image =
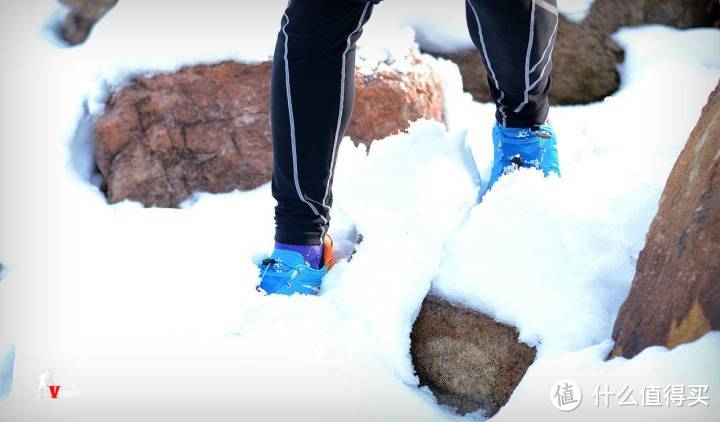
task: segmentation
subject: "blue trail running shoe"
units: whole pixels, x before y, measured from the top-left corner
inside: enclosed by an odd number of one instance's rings
[[[556,137],[552,127],[546,124],[534,126],[530,128],[508,128],[496,123],[493,129],[494,162],[488,186],[488,191],[500,177],[521,167],[540,169],[546,176],[550,173],[560,174]]]
[[[260,274],[260,283],[256,290],[267,295],[273,294],[290,295],[296,294],[309,295],[315,295],[319,294],[322,280],[325,275],[334,264],[332,240],[327,235],[323,242],[323,266],[319,270],[307,264],[301,254],[294,251],[279,249],[274,250],[270,257],[263,260],[259,266]]]

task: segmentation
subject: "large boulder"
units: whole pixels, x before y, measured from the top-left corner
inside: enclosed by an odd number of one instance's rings
[[[625,26],[637,26],[647,24],[660,24],[683,29],[695,27],[712,26],[718,12],[718,0],[596,0],[592,7],[586,20],[586,24],[592,25],[605,33],[610,34]]]
[[[718,9],[717,0],[596,0],[586,19],[578,23],[572,22],[561,16],[559,22],[557,40],[553,55],[553,82],[550,94],[550,102],[554,104],[582,104],[600,100],[616,91],[620,82],[617,66],[623,59],[622,49],[610,38],[620,27],[657,23],[682,28],[712,25]],[[463,76],[465,90],[472,94],[477,101],[492,101],[486,73],[480,54],[474,50],[450,54],[438,54],[457,63]]]
[[[118,0],[60,0],[60,2],[66,5],[70,10],[66,17],[65,21],[60,34],[63,39],[71,45],[75,45],[83,43],[88,37],[95,23],[107,13],[111,8],[115,6]]]
[[[104,178],[110,203],[129,199],[139,201],[146,205],[169,207],[176,206],[195,191],[226,192],[236,188],[247,189],[254,188],[269,180],[272,169],[268,104],[270,63],[249,65],[232,62],[190,67],[175,73],[136,79],[109,97],[104,114],[96,122],[94,140],[96,162]]]
[[[194,192],[227,192],[237,189],[252,189],[270,180],[272,169],[271,133],[269,112],[271,63],[251,64],[225,62],[220,64],[188,67],[174,73],[137,78],[109,96],[104,113],[96,121],[94,136],[95,156],[98,168],[103,175],[109,200],[114,203],[126,199],[138,201],[149,206],[174,207]],[[424,118],[442,120],[442,92],[439,80],[430,67],[414,54],[410,54],[402,72],[380,64],[375,72],[357,74],[357,101],[348,134],[359,141],[372,141],[398,132],[408,127],[408,121]]]
[[[640,255],[634,280],[628,297],[621,308],[613,330],[615,345],[612,355],[630,358],[649,346],[662,345],[670,348],[697,339],[710,330],[720,330],[720,83],[713,93],[687,143],[674,166],[661,198],[658,212],[650,227],[645,246]]]
[[[411,353],[414,366],[422,385],[427,385],[435,395],[439,403],[453,407],[463,414],[482,409],[486,416],[491,416],[505,404],[535,358],[536,350],[518,341],[518,334],[514,328],[497,322],[485,315],[453,304],[433,296],[428,296],[423,303],[411,334]]]

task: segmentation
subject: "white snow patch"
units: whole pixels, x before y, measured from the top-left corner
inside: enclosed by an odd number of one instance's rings
[[[580,22],[586,18],[595,0],[557,0],[557,5],[560,13],[572,22]]]
[[[713,390],[720,382],[720,331],[713,331],[692,343],[681,345],[671,350],[657,346],[648,348],[632,359],[614,358],[608,361],[603,361],[612,346],[612,342],[605,342],[583,350],[550,359],[542,359],[532,365],[508,402],[493,419],[498,421],[537,420],[559,420],[568,419],[595,422],[612,420],[633,421],[650,418],[654,421],[675,421],[679,420],[712,421],[717,419],[716,401],[718,396]],[[570,379],[578,384],[582,392],[582,400],[578,408],[565,414],[552,407],[553,385],[563,379]],[[681,398],[687,399],[682,402],[672,400]],[[703,395],[707,400],[697,401]],[[579,398],[576,390],[573,398]]]

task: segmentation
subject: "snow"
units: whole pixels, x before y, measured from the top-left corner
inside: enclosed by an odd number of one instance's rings
[[[711,390],[720,383],[720,353],[720,332],[715,331],[690,344],[681,345],[670,351],[658,346],[648,348],[632,359],[616,358],[609,361],[603,361],[613,344],[607,342],[576,352],[550,359],[542,359],[532,365],[506,406],[492,420],[509,421],[525,420],[531,417],[537,420],[579,420],[591,422],[613,420],[632,421],[650,418],[654,421],[712,421],[717,419],[717,410],[713,408],[715,395]],[[556,410],[548,401],[552,384],[564,378],[574,381],[580,386],[582,393],[582,403],[575,411],[565,414]],[[666,390],[682,386],[686,397],[697,396],[689,391],[697,386],[709,386],[709,405],[687,402],[683,406],[665,405]],[[660,387],[661,391],[659,399],[662,406],[654,407],[642,405],[655,403],[650,392]]]
[[[506,176],[475,206],[490,165],[491,105],[475,103],[463,90],[457,66],[427,57],[443,79],[448,130],[436,122],[415,122],[409,131],[374,144],[369,152],[344,140],[338,156],[332,231],[344,256],[350,255],[356,232],[364,236],[350,262],[341,261],[327,277],[320,297],[260,297],[256,292],[256,262],[272,247],[272,200],[268,184],[250,192],[195,195],[178,210],[146,209],[135,203],[107,204],[91,171],[90,130],[109,88],[123,84],[131,75],[173,70],[183,65],[229,59],[260,61],[271,53],[282,7],[278,0],[248,9],[239,2],[194,3],[174,2],[171,20],[166,3],[122,0],[81,47],[63,48],[44,30],[55,7],[50,0],[16,7],[16,20],[0,43],[8,65],[2,73],[0,183],[2,205],[0,260],[6,273],[0,284],[0,346],[1,373],[6,374],[14,357],[12,393],[0,403],[0,415],[16,420],[97,420],[196,419],[219,420],[253,419],[438,420],[458,418],[417,385],[409,355],[409,331],[425,294],[430,290],[518,326],[521,340],[538,347],[539,357],[497,419],[560,418],[547,399],[553,381],[571,378],[584,388],[587,402],[571,415],[595,420],[608,413],[592,406],[591,391],[598,384],[709,384],[712,390],[720,384],[719,333],[670,351],[652,347],[633,359],[604,361],[615,316],[629,288],[635,264],[665,180],[720,73],[720,31],[715,29],[677,30],[648,27],[620,31],[615,38],[626,50],[622,90],[604,101],[586,106],[552,108],[551,117],[559,135],[563,178],[542,178],[537,172],[525,171]],[[379,59],[389,63],[412,47],[412,30],[400,28],[392,16],[380,19],[389,1],[376,8],[377,26],[368,25],[360,55],[367,67]],[[681,410],[613,409],[616,420],[634,420],[646,412],[656,419],[708,418],[713,406]],[[49,368],[78,395],[56,403],[36,398],[38,376]],[[395,41],[385,49],[380,28],[385,28]]]
[[[447,244],[447,256],[435,286],[438,292],[520,328],[521,339],[533,345],[542,344],[541,352],[578,350],[609,338],[616,313],[627,294],[637,257],[670,169],[711,90],[717,81],[720,57],[708,53],[720,49],[720,37],[716,30],[677,31],[661,27],[647,27],[642,29],[620,31],[615,38],[626,50],[626,60],[622,70],[623,90],[603,102],[586,106],[555,108],[550,117],[557,129],[564,178],[544,178],[536,171],[523,171],[499,182],[499,186],[484,197],[482,205],[471,210],[469,218]],[[486,121],[470,127],[469,142],[477,146],[475,154],[483,179],[487,181],[492,158]],[[697,45],[709,47],[703,51]]]
[[[579,22],[586,18],[595,0],[558,0],[557,2],[558,8],[561,14],[573,22]]]

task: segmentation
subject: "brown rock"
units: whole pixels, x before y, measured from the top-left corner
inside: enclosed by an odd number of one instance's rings
[[[347,133],[355,141],[368,143],[403,131],[408,128],[410,122],[422,118],[443,121],[443,102],[441,82],[430,66],[418,58],[410,56],[408,60],[413,64],[407,71],[400,72],[382,67],[371,74],[356,73],[356,100],[352,118]]]
[[[463,414],[481,409],[490,416],[506,403],[534,359],[537,350],[518,342],[518,335],[514,328],[497,322],[483,314],[451,304],[439,298],[428,296],[424,302],[411,334],[411,356],[422,385],[428,385],[440,403],[454,407]]]
[[[661,198],[658,212],[650,227],[645,246],[638,260],[636,274],[628,297],[621,308],[613,329],[613,338],[616,342],[612,355],[630,358],[649,346],[662,345],[671,348],[698,338],[710,330],[720,330],[720,83],[711,95],[698,123],[674,166]]]
[[[599,100],[608,96],[615,92],[619,86],[620,78],[617,69],[618,64],[623,61],[623,51],[609,36],[592,25],[575,24],[561,18],[558,28],[558,36],[553,57],[553,84],[551,90],[550,99],[553,104],[583,104]]]
[[[220,64],[189,67],[175,73],[137,78],[109,97],[104,114],[96,122],[94,138],[96,162],[104,178],[110,203],[130,199],[150,206],[175,207],[195,191],[228,192],[237,189],[252,189],[270,180],[272,169],[271,137],[269,113],[271,62],[254,65],[225,62]],[[407,72],[380,70],[371,75],[358,76],[357,101],[348,134],[357,140],[366,141],[382,138],[407,128],[408,121],[423,118],[442,120],[442,94],[439,80],[429,67],[416,58],[409,57],[413,64]]]
[[[189,67],[172,74],[163,74],[148,78],[139,78],[109,97],[105,112],[96,122],[94,142],[96,161],[106,181],[109,200],[114,203],[128,198],[150,206],[174,207],[195,191],[227,192],[236,188],[252,189],[268,181],[271,175],[272,163],[269,116],[270,63],[251,65],[229,62],[219,64]]]
[[[718,9],[716,0],[596,0],[586,19],[579,23],[573,23],[561,16],[556,44],[553,54],[553,82],[549,100],[553,104],[582,104],[600,100],[616,91],[620,82],[617,66],[623,59],[622,49],[610,38],[622,26],[634,26],[653,23],[683,28],[712,25]],[[457,63],[463,76],[464,88],[478,101],[491,101],[487,77],[480,54],[474,50],[464,52],[440,55]]]
[[[116,4],[118,0],[59,0],[70,8],[70,12],[66,18],[65,25],[61,31],[62,38],[70,44],[75,45],[83,43],[87,38],[96,22],[110,10]]]
[[[707,26],[711,26],[717,13],[717,0],[596,0],[591,9],[586,21],[606,34],[611,34],[621,27],[649,24],[660,24],[680,28],[687,28]]]

